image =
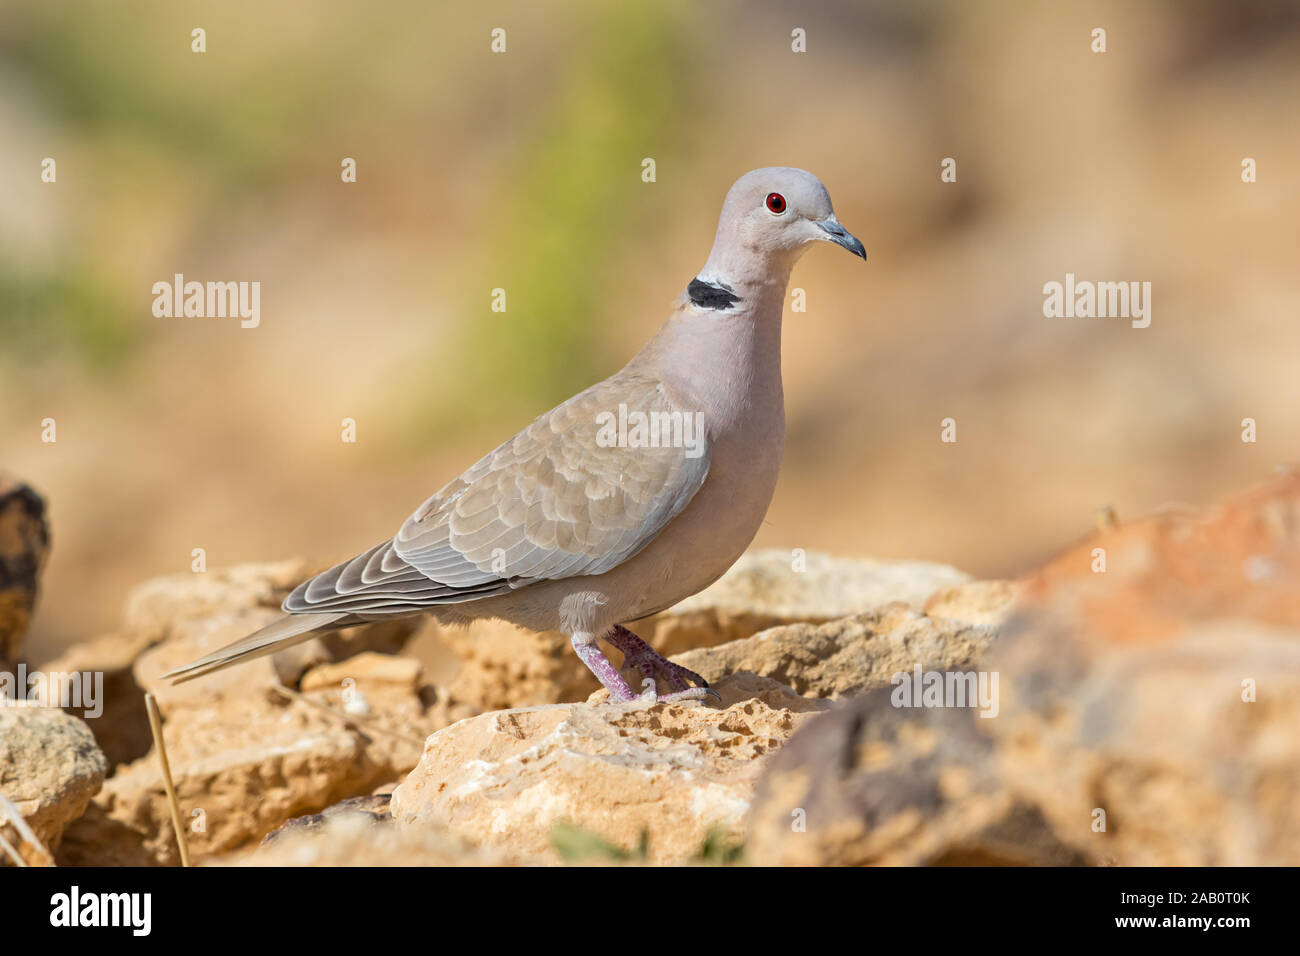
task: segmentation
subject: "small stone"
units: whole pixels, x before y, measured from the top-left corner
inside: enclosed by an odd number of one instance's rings
[[[49,552],[50,537],[44,500],[28,486],[0,473],[0,671],[10,671],[23,659],[22,646],[38,596],[39,580]]]
[[[101,787],[107,771],[107,763],[85,721],[57,709],[11,704],[0,708],[0,792],[14,803],[31,828],[49,851],[56,851],[68,826],[80,817]]]

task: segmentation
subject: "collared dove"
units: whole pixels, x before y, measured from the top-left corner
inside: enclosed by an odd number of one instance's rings
[[[777,481],[785,436],[779,341],[785,293],[794,263],[813,241],[830,241],[865,259],[864,245],[839,224],[824,185],[800,168],[776,167],[750,171],[732,186],[725,199],[710,257],[676,302],[660,332],[620,371],[544,414],[423,503],[392,538],[298,586],[282,604],[289,616],[167,675],[177,683],[308,640],[316,632],[426,612],[449,624],[497,617],[537,631],[556,630],[569,634],[574,650],[616,701],[698,699],[713,693],[704,678],[663,658],[623,625],[670,607],[716,581],[746,549],[761,524]],[[639,696],[599,648],[601,638],[617,649],[644,680]],[[658,695],[656,675],[671,689]]]

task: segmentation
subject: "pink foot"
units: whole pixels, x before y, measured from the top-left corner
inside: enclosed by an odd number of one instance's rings
[[[626,664],[631,664],[640,673],[649,692],[657,691],[655,680],[661,674],[671,689],[670,693],[656,696],[658,700],[701,699],[709,695],[721,701],[717,692],[710,689],[707,681],[700,675],[663,657],[636,635],[621,625],[617,625],[605,639],[624,654]]]
[[[573,641],[574,650],[615,700],[626,702],[640,699],[655,702],[670,702],[684,700],[700,700],[711,696],[721,701],[721,696],[711,689],[703,677],[662,657],[637,636],[619,625],[606,638],[610,644],[624,653],[626,663],[631,663],[642,675],[646,690],[641,694],[637,694],[594,642],[588,643]],[[659,695],[655,682],[656,671],[661,671],[672,692]],[[700,686],[690,687],[688,681]]]

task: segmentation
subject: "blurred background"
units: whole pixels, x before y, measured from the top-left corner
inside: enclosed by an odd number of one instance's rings
[[[1283,2],[825,2],[807,7],[778,2],[312,3],[91,4],[6,0],[0,7],[0,464],[48,497],[55,544],[29,647],[35,661],[115,623],[128,588],[148,576],[189,570],[192,549],[205,548],[209,567],[299,555],[333,563],[387,536],[429,494],[540,412],[619,367],[653,333],[708,253],[722,196],[735,177],[762,164],[805,166],[828,184],[840,219],[867,244],[866,265],[830,248],[812,250],[794,273],[808,311],[786,315],[784,351],[789,435],[782,481],[757,544],[949,562],[980,576],[1016,574],[1087,530],[1103,505],[1126,515],[1206,501],[1297,456],[1300,174],[1300,5]],[[1045,319],[1042,286],[1070,272],[1082,279],[1152,282],[1152,326],[1138,331],[1122,319]],[[189,279],[262,282],[261,327],[244,331],[234,319],[155,319],[151,286],[180,272]],[[1258,160],[1258,183],[1241,183],[1242,158]],[[1240,441],[1242,418],[1258,420],[1258,443]],[[1090,52],[1092,28],[1106,28],[1108,53]],[[489,52],[492,28],[507,30],[507,53]],[[39,181],[45,156],[57,159],[57,184]],[[358,182],[340,182],[342,158],[356,158]],[[940,182],[942,158],[956,158],[958,182]],[[207,30],[207,53],[190,52],[192,28]],[[939,442],[945,417],[957,420],[957,444]],[[342,418],[357,420],[357,443],[340,441]],[[57,420],[57,444],[40,442],[45,417]],[[507,289],[508,312],[490,311],[495,287]],[[791,52],[793,28],[807,30],[807,53]],[[656,159],[657,182],[641,182],[643,158]]]

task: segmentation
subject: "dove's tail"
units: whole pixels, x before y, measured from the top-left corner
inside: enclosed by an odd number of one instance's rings
[[[163,676],[178,684],[242,662],[268,655],[311,639],[315,632],[325,629],[349,615],[342,613],[306,613],[286,616],[247,636]]]

